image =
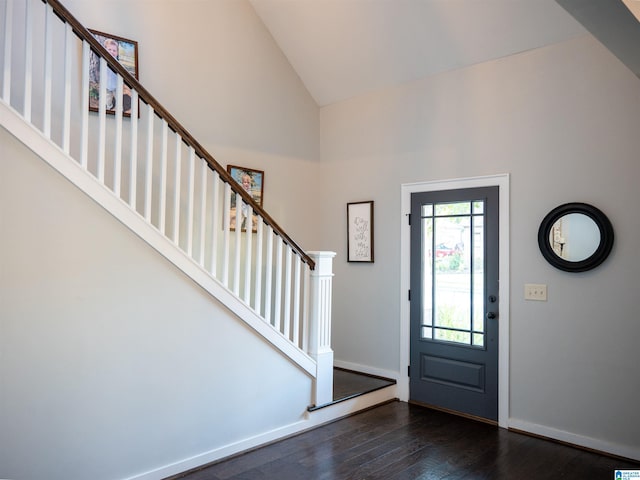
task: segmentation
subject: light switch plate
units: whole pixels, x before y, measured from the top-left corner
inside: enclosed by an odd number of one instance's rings
[[[547,284],[525,284],[524,289],[524,296],[525,300],[543,301],[547,301]]]

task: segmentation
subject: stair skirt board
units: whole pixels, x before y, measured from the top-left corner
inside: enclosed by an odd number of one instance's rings
[[[218,281],[186,255],[180,248],[165,237],[138,214],[132,210],[128,205],[95,179],[92,174],[85,170],[52,142],[44,137],[36,128],[25,122],[18,112],[0,100],[0,125],[47,163],[106,210],[163,256],[186,274],[210,294],[220,300],[227,308],[303,370],[312,377],[316,377],[316,362],[309,356],[297,348],[262,319],[249,307],[236,297]]]

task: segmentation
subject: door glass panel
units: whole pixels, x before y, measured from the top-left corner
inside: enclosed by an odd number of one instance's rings
[[[432,272],[433,268],[432,245],[433,247],[433,213],[432,204],[422,206],[423,217],[422,222],[423,241],[422,239],[422,272]],[[422,288],[422,325],[431,326],[433,316],[432,312],[433,304],[433,287],[432,276],[430,273],[423,275]],[[433,333],[431,328],[422,328],[422,338],[432,338]]]
[[[459,343],[479,347],[484,347],[484,270],[484,201],[467,202],[439,203],[422,206],[423,257],[422,270],[422,339]]]
[[[467,331],[458,331],[447,329],[436,329],[435,335],[434,339],[442,341],[460,343],[469,345],[470,343],[471,334]]]
[[[441,203],[435,205],[435,215],[438,216],[463,215],[467,215],[471,213],[471,202],[455,202],[453,203]]]
[[[485,283],[485,272],[484,243],[485,233],[483,216],[473,216],[472,220],[473,228],[473,277],[473,331],[480,333],[485,332],[485,319],[484,315],[485,295],[484,287]],[[479,346],[484,346],[484,335],[474,335],[474,345]]]

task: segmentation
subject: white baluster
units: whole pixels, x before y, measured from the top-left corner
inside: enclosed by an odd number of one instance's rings
[[[283,267],[282,262],[282,240],[278,235],[276,238],[276,249],[275,280],[274,303],[274,327],[281,332],[282,320],[282,271]]]
[[[151,223],[152,199],[153,171],[153,154],[154,132],[154,127],[155,115],[152,105],[148,104],[147,107],[147,138],[145,177],[145,189],[144,212],[144,216],[147,222]]]
[[[271,310],[272,298],[272,286],[273,264],[273,241],[274,235],[272,226],[268,226],[267,233],[267,240],[266,253],[267,251],[265,270],[265,294],[264,292],[265,308],[264,317],[267,322],[268,323],[272,324],[272,314]]]
[[[330,344],[331,332],[331,308],[332,286],[332,261],[335,256],[335,252],[308,252],[309,256],[315,261],[315,268],[311,273],[310,312],[309,324],[310,331],[309,354],[317,361],[317,369],[315,395],[315,405],[321,405],[331,402],[333,398],[333,351]]]
[[[302,314],[301,331],[301,336],[302,342],[301,349],[306,352],[309,352],[309,331],[310,293],[310,275],[311,271],[308,264],[304,263],[302,272],[303,278]]]
[[[130,119],[131,123],[130,148],[130,170],[129,203],[132,208],[137,211],[137,176],[138,132],[138,111],[139,107],[138,94],[136,90],[132,89],[131,92],[132,105]]]
[[[240,194],[236,192],[235,197],[236,201],[235,238],[234,267],[234,275],[233,292],[239,297],[240,275],[241,244],[242,217],[243,219],[242,208],[242,198]]]
[[[106,142],[106,100],[107,73],[108,67],[105,59],[101,57],[100,60],[100,76],[99,99],[99,129],[98,152],[97,177],[100,182],[104,184],[105,166]]]
[[[74,36],[72,28],[70,24],[65,24],[65,41],[64,78],[64,96],[63,119],[63,134],[62,147],[64,152],[68,154],[70,153],[70,140],[71,102],[71,81],[72,59],[72,49]]]
[[[199,231],[200,235],[199,262],[203,268],[205,265],[205,249],[206,227],[206,202],[207,186],[208,172],[209,168],[207,163],[204,159],[200,159],[201,165],[201,177],[200,200],[200,210]]]
[[[119,75],[117,75],[116,94],[116,101],[115,116],[116,126],[114,152],[114,193],[120,198],[121,186],[121,175],[122,153],[122,136],[123,114],[123,92],[124,88],[123,83],[123,78]]]
[[[299,256],[295,254],[295,269],[293,283],[294,281],[293,304],[293,318],[292,322],[293,326],[292,340],[296,346],[301,347],[300,334],[300,323],[301,293],[301,268],[302,262]]]
[[[250,304],[251,284],[252,251],[252,236],[253,210],[251,206],[247,205],[246,225],[247,223],[246,232],[246,249],[244,261],[245,267],[244,295],[243,298],[246,304]]]
[[[25,85],[24,90],[23,115],[26,121],[31,123],[32,81],[33,46],[32,43],[32,12],[31,1],[27,1],[25,5],[25,58],[24,62],[25,68],[25,76],[24,81]]]
[[[256,236],[256,249],[255,272],[254,310],[260,315],[262,297],[261,293],[262,285],[262,264],[264,223],[260,216],[258,220]]]
[[[88,162],[88,139],[89,117],[89,80],[90,58],[91,51],[89,44],[86,40],[83,40],[82,53],[82,82],[81,131],[80,165],[87,170]]]
[[[52,89],[52,35],[53,9],[49,4],[45,4],[45,32],[44,36],[45,40],[44,65],[44,82],[43,111],[44,115],[43,122],[43,133],[47,138],[51,138],[51,111]]]
[[[223,247],[222,258],[223,262],[222,275],[222,282],[225,287],[228,287],[229,281],[229,261],[230,239],[230,223],[231,193],[231,186],[227,183],[225,183],[223,205]]]
[[[217,279],[217,266],[218,246],[219,216],[220,207],[219,202],[219,188],[221,181],[218,174],[215,170],[213,173],[213,187],[211,204],[212,218],[211,256],[210,261],[210,273]]]
[[[160,185],[159,208],[159,229],[162,234],[166,236],[166,206],[167,184],[167,168],[168,146],[168,124],[166,120],[162,120],[161,144],[160,165]]]
[[[176,131],[175,138],[175,173],[173,207],[174,212],[173,223],[173,241],[179,246],[180,232],[180,217],[181,201],[180,203],[181,195],[181,163],[182,141],[180,136]]]
[[[4,51],[3,82],[2,99],[8,104],[10,104],[11,82],[11,70],[12,50],[13,0],[6,0],[5,9],[4,34]]]
[[[187,193],[188,197],[187,216],[187,253],[192,259],[193,247],[193,228],[194,224],[195,180],[195,151],[193,147],[189,147],[188,182]]]
[[[286,338],[291,339],[291,292],[292,270],[292,251],[288,244],[284,244],[284,248],[286,249],[285,266],[284,298],[283,321],[283,332]]]

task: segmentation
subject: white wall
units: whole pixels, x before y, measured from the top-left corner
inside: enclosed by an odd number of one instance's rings
[[[160,468],[153,479],[173,473],[168,465],[179,461],[183,469],[232,452],[234,443],[267,439],[276,430],[299,424],[311,402],[311,379],[274,350],[150,248],[42,163],[0,128],[0,306],[0,478],[60,479],[83,478],[125,478]],[[264,206],[301,246],[309,249],[316,239],[314,214],[319,184],[295,180],[317,177],[319,110],[247,2],[234,0],[204,1],[155,0],[146,2],[64,0],[66,7],[87,27],[138,41],[140,50],[140,80],[222,165],[232,164],[265,170]],[[301,195],[293,202],[291,191]]]
[[[0,478],[57,479],[85,478],[100,479],[124,478],[169,465],[301,421],[311,400],[311,379],[227,311],[166,260],[16,141],[1,128],[2,160],[0,164],[0,213],[3,234],[0,239],[0,302],[3,311],[0,320],[0,446]]]
[[[223,165],[230,163],[265,170],[265,208],[304,248],[338,251],[335,263],[333,343],[338,360],[389,372],[405,372],[399,363],[400,301],[400,184],[507,172],[511,174],[511,415],[514,423],[566,432],[639,457],[637,434],[640,422],[634,400],[640,393],[636,370],[640,357],[634,341],[639,337],[635,279],[640,260],[634,249],[640,234],[640,222],[632,210],[638,202],[640,93],[638,79],[589,36],[390,89],[323,108],[321,114],[246,1],[163,0],[128,2],[120,0],[65,0],[65,4],[85,26],[139,41],[141,81]],[[166,446],[151,427],[156,419],[166,417],[199,394],[212,403],[211,393],[181,372],[208,363],[180,359],[180,369],[159,353],[174,349],[166,338],[142,346],[158,366],[142,363],[141,370],[155,380],[166,369],[193,397],[150,382],[138,387],[122,362],[114,378],[105,366],[113,360],[97,333],[86,327],[85,317],[101,322],[113,306],[100,296],[101,276],[87,284],[65,277],[52,296],[49,281],[27,285],[49,301],[52,315],[37,317],[47,338],[36,338],[19,323],[2,317],[3,359],[18,349],[53,354],[73,364],[91,349],[101,354],[79,364],[80,374],[69,379],[67,370],[35,355],[30,363],[13,363],[16,372],[39,372],[65,388],[63,394],[30,399],[37,384],[26,384],[3,369],[3,376],[22,388],[4,401],[8,404],[28,398],[36,404],[29,412],[52,429],[72,427],[74,436],[59,446],[80,444],[83,421],[48,415],[52,406],[101,422],[102,417],[73,408],[76,396],[107,408],[121,398],[103,385],[134,388],[137,396],[117,404],[115,430],[103,432],[107,451],[120,456],[118,435],[154,442],[149,452],[133,451],[130,456],[153,465],[166,461]],[[544,262],[535,243],[538,223],[551,208],[568,201],[591,202],[609,215],[617,235],[611,258],[592,273],[570,274],[555,270]],[[76,202],[66,199],[65,208],[45,209],[50,203],[32,205],[24,214],[11,212],[17,201],[3,202],[2,231],[8,218],[22,229],[30,227],[31,214],[52,220],[37,240],[64,248],[60,250],[7,237],[33,270],[28,279],[53,277],[53,270],[79,268],[86,263],[118,279],[123,272],[86,249],[80,265],[73,264],[78,243],[110,248],[113,234],[99,226],[97,236],[69,222],[70,237],[58,225]],[[150,255],[129,245],[127,268],[134,282],[153,281],[162,291],[180,291],[187,305],[197,305],[188,330],[224,348],[225,342],[211,333],[203,311],[220,307],[180,286],[180,278],[156,279]],[[374,265],[346,264],[346,202],[375,199],[376,261]],[[147,317],[166,311],[181,316],[183,309],[171,304],[140,304],[151,292],[117,292],[144,316],[133,326],[119,320],[119,328],[153,330]],[[216,430],[215,439],[173,423],[165,430],[186,449],[175,457],[215,444],[229,432]],[[130,363],[142,362],[134,336],[122,338],[106,324],[104,332]],[[549,285],[548,303],[524,302],[521,293],[525,281]],[[2,301],[13,299],[3,289],[20,277],[15,260],[2,257]],[[160,313],[161,331],[179,339],[184,352],[192,340]],[[262,361],[260,342],[231,322],[229,335],[245,335],[258,364]],[[241,366],[229,375],[255,379],[257,391],[268,387],[238,356]],[[149,425],[148,431],[124,431],[125,422],[141,412],[148,412],[140,426]],[[196,404],[197,418],[217,430],[219,424],[202,403]],[[71,334],[79,347],[75,357],[55,343]],[[45,322],[70,312],[69,326],[59,330]],[[104,468],[112,477],[122,475],[107,468],[126,468],[127,458]],[[297,370],[283,367],[295,383],[306,382]],[[167,403],[159,406],[149,392],[169,395]],[[25,433],[25,445],[39,441],[31,429]],[[6,190],[23,201],[18,182]],[[226,375],[214,365],[201,376]],[[77,377],[87,382],[85,390],[70,382]],[[99,218],[97,212],[84,212],[81,218]],[[11,277],[4,272],[7,261],[12,266]],[[106,307],[97,312],[92,302]]]
[[[386,371],[406,372],[406,365],[399,365],[400,323],[409,321],[400,317],[400,186],[404,183],[505,173],[511,174],[511,279],[511,311],[510,414],[520,428],[535,428],[544,433],[583,443],[640,458],[637,366],[640,362],[637,281],[640,262],[636,249],[640,239],[640,222],[633,209],[640,203],[640,164],[636,158],[640,149],[640,80],[589,35],[575,40],[459,70],[321,108],[321,149],[323,185],[332,186],[323,199],[321,244],[338,252],[335,264],[333,344],[338,360]],[[555,206],[570,201],[590,202],[609,215],[617,237],[611,257],[596,271],[571,275],[547,265],[536,246],[539,221]],[[347,264],[345,206],[348,201],[375,200],[375,264]],[[523,301],[523,284],[547,283],[549,296],[547,303]]]
[[[264,192],[264,207],[274,219],[299,245],[308,250],[322,247],[315,245],[315,214],[320,185],[310,180],[317,176],[319,152],[319,109],[290,65],[248,2],[243,0],[136,0],[64,0],[66,8],[86,27],[137,41],[139,50],[139,80],[150,92],[223,166],[233,164],[265,171]]]

